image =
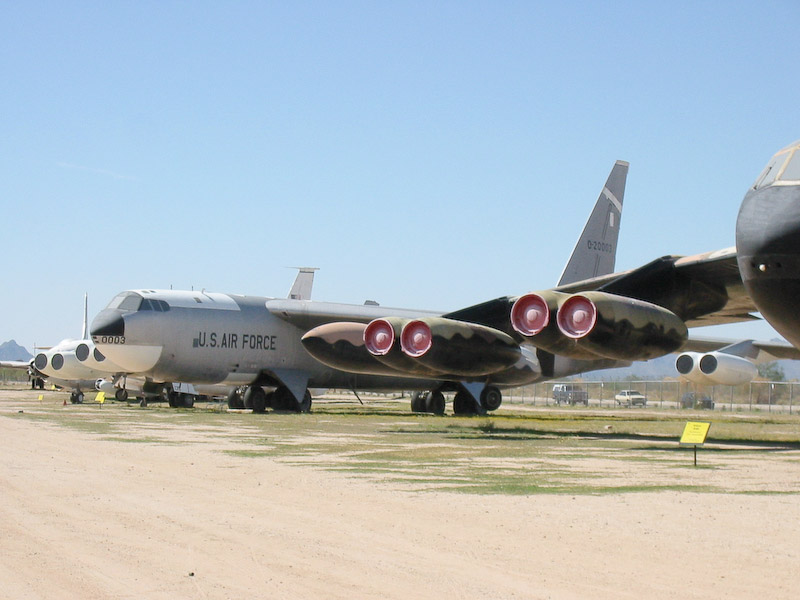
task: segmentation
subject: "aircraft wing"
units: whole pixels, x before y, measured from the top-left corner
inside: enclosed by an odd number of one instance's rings
[[[647,265],[624,274],[598,289],[602,291],[646,301],[664,307],[681,317],[688,327],[715,325],[757,320],[751,313],[757,310],[752,300],[746,292],[739,273],[735,247],[688,257],[667,256],[653,261]]]
[[[667,256],[659,258],[639,268],[589,279],[553,288],[554,291],[570,294],[591,291],[599,291],[651,303],[663,307],[679,316],[690,327],[706,326],[758,320],[752,313],[757,309],[745,290],[738,271],[735,247],[687,257]],[[449,318],[480,323],[487,326],[505,330],[508,317],[508,305],[516,298],[507,296],[443,315]]]
[[[708,338],[697,338],[691,337],[681,349],[682,352],[695,352],[706,353],[720,350],[750,359],[757,363],[768,362],[776,360],[800,360],[800,351],[788,342],[778,341],[736,340]]]
[[[439,316],[441,312],[390,308],[382,307],[378,304],[368,303],[361,305],[354,305],[313,301],[286,299],[274,299],[267,301],[266,306],[271,313],[301,329],[307,330],[323,324],[339,321],[362,323],[368,323],[374,319],[389,316],[397,316],[411,319],[423,316]]]
[[[33,361],[29,360],[27,361],[0,361],[0,368],[5,368],[27,370],[31,365]]]

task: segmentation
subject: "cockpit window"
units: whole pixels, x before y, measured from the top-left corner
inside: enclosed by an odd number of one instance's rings
[[[781,181],[800,181],[800,152],[796,149],[793,154],[780,177]]]
[[[130,294],[122,300],[118,308],[123,311],[127,311],[134,312],[138,310],[142,302],[142,297],[137,294]]]
[[[772,157],[772,158],[762,173],[756,181],[754,188],[758,188],[765,187],[773,183],[785,161],[786,157],[786,153],[780,153]]]
[[[142,311],[150,310],[158,312],[167,312],[169,309],[169,305],[165,301],[156,299],[144,299],[139,310]]]
[[[138,310],[142,302],[142,298],[139,294],[132,292],[123,292],[114,297],[107,307],[109,309],[116,309],[129,312],[134,312]]]
[[[756,190],[770,185],[793,184],[800,182],[800,143],[797,142],[777,153],[770,161],[753,186]]]

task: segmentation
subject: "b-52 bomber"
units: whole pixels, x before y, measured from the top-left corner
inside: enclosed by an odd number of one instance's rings
[[[220,383],[245,389],[242,399],[233,394],[228,403],[262,412],[268,407],[280,410],[309,411],[312,402],[308,387],[421,391],[412,399],[412,410],[444,412],[446,392],[454,392],[453,409],[456,414],[475,414],[497,409],[502,404],[502,389],[599,369],[623,366],[682,350],[693,350],[687,327],[753,320],[753,304],[745,291],[737,269],[735,248],[691,257],[665,256],[630,271],[613,272],[628,163],[616,162],[556,287],[519,296],[505,296],[449,313],[320,302],[303,299],[277,299],[195,291],[131,290],[120,293],[94,320],[90,329],[94,343],[113,363],[152,382]]]

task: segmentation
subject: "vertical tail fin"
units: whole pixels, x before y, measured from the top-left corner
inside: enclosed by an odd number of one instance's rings
[[[83,325],[82,329],[81,340],[85,340],[89,339],[88,330],[88,293],[85,293],[84,298],[84,304]]]
[[[314,275],[315,271],[319,268],[303,267],[298,267],[298,273],[294,283],[289,293],[288,298],[298,300],[310,300],[312,291]]]
[[[564,285],[614,272],[617,245],[623,200],[629,163],[617,160],[612,170],[566,266],[557,285]]]

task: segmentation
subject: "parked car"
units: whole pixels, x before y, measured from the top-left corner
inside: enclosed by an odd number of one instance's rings
[[[588,392],[578,385],[572,384],[555,384],[553,387],[553,398],[557,405],[564,403],[572,405],[581,404],[588,406]]]
[[[646,396],[635,390],[623,390],[615,395],[615,399],[618,405],[630,406],[639,405],[643,407],[646,406],[647,400]]]
[[[715,405],[710,396],[694,392],[688,392],[683,395],[681,399],[681,408],[706,409],[713,410]]]

